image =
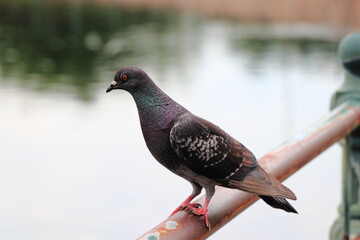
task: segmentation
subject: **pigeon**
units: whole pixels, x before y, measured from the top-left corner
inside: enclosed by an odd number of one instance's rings
[[[106,90],[107,93],[115,89],[123,89],[131,94],[137,106],[142,131],[147,147],[155,159],[172,172],[190,182],[193,188],[191,195],[174,210],[170,216],[184,209],[192,214],[204,217],[205,226],[210,230],[210,223],[208,217],[208,205],[215,192],[215,185],[233,189],[237,189],[257,195],[269,205],[292,213],[298,213],[295,209],[286,199],[296,200],[295,194],[288,188],[267,173],[258,163],[253,153],[219,127],[208,121],[193,114],[175,101],[162,91],[142,69],[132,66],[126,66],[119,69],[110,85]],[[201,193],[203,187],[206,193],[204,204],[190,203],[194,198]]]

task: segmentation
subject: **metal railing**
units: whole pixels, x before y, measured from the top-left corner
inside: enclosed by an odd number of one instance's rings
[[[341,60],[344,64],[346,75],[344,83],[334,95],[332,101],[332,111],[318,122],[298,134],[277,148],[259,159],[259,164],[270,174],[280,181],[284,180],[333,144],[345,137],[343,142],[344,152],[344,174],[343,200],[340,216],[335,222],[331,230],[331,240],[349,239],[349,236],[360,236],[360,228],[356,229],[357,218],[360,213],[360,191],[357,190],[360,184],[360,146],[359,135],[360,131],[358,127],[360,123],[360,77],[356,73],[360,65],[352,65],[355,69],[350,68],[345,65],[354,61],[360,62],[360,34],[351,34],[344,38],[340,44],[338,53]],[[258,199],[256,195],[244,192],[218,187],[209,207],[209,219],[213,227],[209,232],[204,226],[203,219],[181,211],[167,219],[140,237],[139,240],[185,240],[205,239],[211,235],[248,207]],[[204,202],[204,195],[195,201],[199,203]],[[352,206],[359,207],[352,211]],[[353,54],[357,49],[359,54]]]

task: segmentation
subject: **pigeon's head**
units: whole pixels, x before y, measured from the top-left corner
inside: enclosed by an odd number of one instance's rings
[[[145,85],[151,81],[148,75],[142,70],[136,67],[130,66],[131,67],[127,66],[125,67],[121,67],[115,75],[114,79],[111,84],[106,90],[107,93],[113,90],[114,89],[123,89],[127,91],[131,92],[138,87],[141,86]]]

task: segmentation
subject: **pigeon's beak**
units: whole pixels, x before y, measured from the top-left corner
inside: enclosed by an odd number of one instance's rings
[[[106,89],[106,93],[111,92],[109,91],[113,90],[113,86],[111,85]]]
[[[112,81],[111,85],[106,89],[106,93],[110,92],[111,91],[116,87],[114,86],[118,83],[116,81]]]

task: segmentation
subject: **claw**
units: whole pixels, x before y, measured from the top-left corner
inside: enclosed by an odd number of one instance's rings
[[[194,208],[189,211],[189,214],[192,214],[198,216],[204,216],[205,226],[209,231],[211,228],[210,222],[209,222],[208,218],[207,209],[204,208],[200,209],[196,209]]]
[[[206,224],[205,222],[205,226],[209,232],[211,230],[211,226],[208,220]]]
[[[179,206],[180,211],[181,210],[184,210],[188,207],[186,206]]]
[[[192,209],[194,204],[195,206],[196,204],[197,203],[193,204],[190,204],[191,200],[196,196],[194,195],[190,195],[182,204],[171,213],[170,217],[176,213],[182,210],[184,210],[188,208]]]
[[[210,199],[205,199],[205,201],[204,206],[198,203],[190,203],[194,196],[191,195],[177,208],[174,210],[170,216],[171,216],[180,211],[184,210],[188,210],[188,213],[191,214],[199,216],[204,216],[205,226],[210,232],[211,227],[210,223],[208,219],[208,215],[207,214],[208,210],[207,208],[210,201]]]
[[[202,208],[202,205],[198,203],[192,203],[194,204],[190,204],[193,208],[197,208],[198,209]]]
[[[202,209],[199,210],[194,208],[190,210],[189,213],[194,215],[201,216],[206,215],[206,210]]]
[[[170,215],[169,217],[170,217],[176,213],[182,210],[185,210],[181,207],[183,206],[180,206],[174,210]]]

